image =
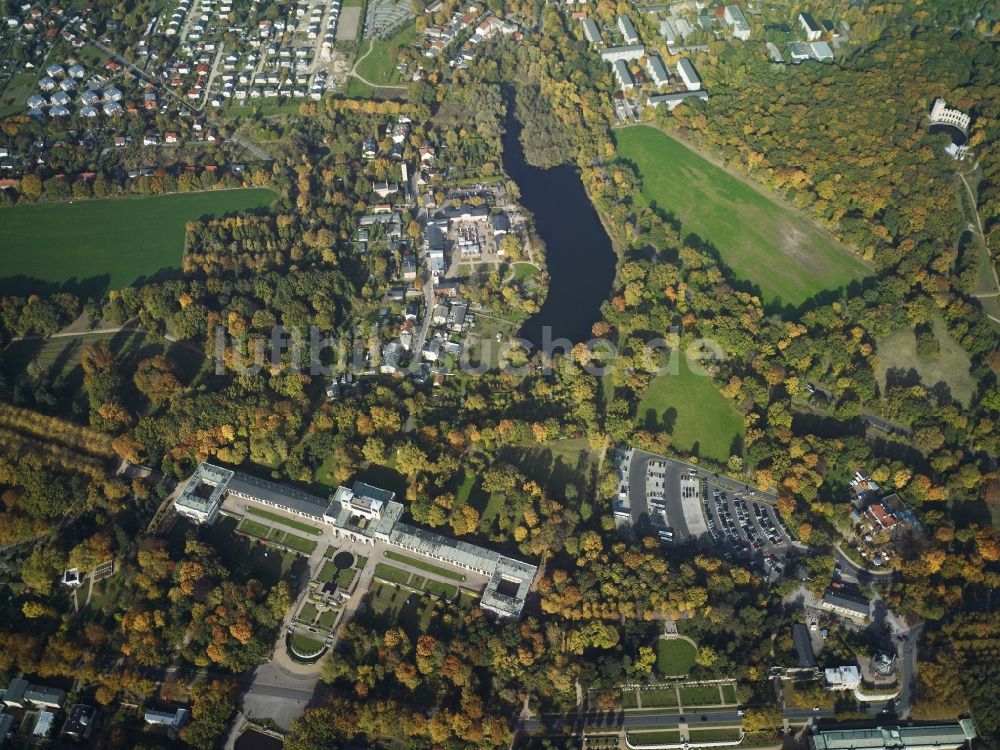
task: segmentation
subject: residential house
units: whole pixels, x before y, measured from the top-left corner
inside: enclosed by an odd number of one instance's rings
[[[688,58],[681,58],[677,64],[677,72],[688,91],[695,91],[701,89],[701,82],[699,77],[692,64]]]
[[[631,20],[626,14],[620,14],[617,18],[617,26],[622,35],[625,45],[636,45],[639,41],[639,37]]]
[[[798,17],[799,24],[806,35],[807,41],[816,41],[820,39],[823,33],[822,28],[814,19],[810,13],[806,12],[801,12]]]
[[[658,55],[650,54],[647,58],[646,70],[653,85],[659,89],[669,83],[669,75],[665,66],[662,60]]]

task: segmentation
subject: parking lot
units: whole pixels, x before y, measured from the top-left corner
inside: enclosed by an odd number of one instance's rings
[[[763,557],[767,572],[779,572],[780,560],[791,546],[791,538],[774,508],[775,495],[686,462],[668,458],[637,449],[627,448],[619,451],[616,456],[619,475],[619,496],[616,503],[620,516],[628,515],[633,528],[649,523],[664,543],[676,545],[691,542],[721,547],[726,554]]]
[[[762,554],[765,559],[765,567],[769,570],[778,562],[772,558],[784,553],[790,546],[790,538],[772,504],[759,501],[756,490],[752,489],[737,493],[733,493],[712,484],[709,480],[704,480],[705,490],[702,496],[702,505],[709,533],[717,544],[736,554]]]

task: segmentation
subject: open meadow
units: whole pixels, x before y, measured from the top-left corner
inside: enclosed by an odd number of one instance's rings
[[[217,217],[266,207],[278,197],[271,189],[255,188],[176,194],[152,197],[78,201],[52,204],[21,205],[0,209],[0,294],[25,295],[64,285],[67,290],[96,297],[167,269],[179,268],[183,254],[186,222],[203,217]]]
[[[651,431],[664,430],[672,435],[672,446],[677,450],[724,463],[733,454],[740,454],[743,431],[743,422],[740,414],[730,401],[721,394],[711,377],[691,372],[685,357],[681,357],[677,374],[662,374],[653,379],[644,394],[637,411],[637,426]]]
[[[940,353],[935,356],[923,356],[917,352],[917,340],[913,329],[899,330],[877,341],[878,363],[876,369],[876,375],[880,389],[884,393],[890,373],[906,382],[916,379],[929,389],[941,383],[945,384],[954,398],[967,407],[977,384],[971,372],[972,365],[969,355],[949,333],[943,320],[936,316],[932,321],[934,337],[940,346]]]
[[[639,126],[615,130],[618,157],[637,166],[642,179],[642,194],[647,203],[660,213],[676,218],[680,222],[682,237],[693,233],[716,248],[723,262],[738,280],[749,282],[758,288],[766,304],[800,305],[820,291],[838,288],[864,277],[869,271],[862,261],[840,245],[828,234],[792,210],[769,198],[766,194],[711,163],[673,138],[652,127]]]

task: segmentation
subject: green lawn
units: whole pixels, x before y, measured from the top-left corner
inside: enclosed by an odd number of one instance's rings
[[[678,451],[687,452],[723,463],[734,453],[740,454],[743,432],[743,421],[738,411],[718,390],[711,377],[692,372],[683,355],[679,357],[678,374],[662,374],[652,380],[639,405],[637,413],[637,423],[642,429],[665,430],[671,433],[673,447]]]
[[[480,599],[480,596],[461,588],[460,592],[460,596],[458,604],[460,608],[466,609],[470,609],[478,603]]]
[[[378,563],[375,568],[374,575],[379,578],[392,583],[401,584],[407,584],[410,578],[410,573],[390,565],[383,563]]]
[[[677,697],[675,688],[658,688],[641,691],[640,701],[643,708],[658,707],[677,707]]]
[[[346,569],[341,571],[337,579],[337,585],[345,590],[349,588],[355,577],[356,571],[352,569]]]
[[[322,534],[322,530],[311,525],[274,513],[254,507],[248,506],[246,510],[250,514],[272,521],[279,523],[285,526],[318,536]]]
[[[683,707],[713,705],[719,705],[721,701],[718,685],[707,685],[705,686],[685,686],[680,688],[680,697]]]
[[[337,616],[337,609],[330,609],[325,611],[320,615],[316,624],[328,630],[332,628]]]
[[[268,526],[248,519],[244,519],[239,526],[240,531],[249,535],[262,539],[267,539],[270,529]]]
[[[310,656],[320,651],[324,647],[322,642],[308,636],[297,633],[292,635],[291,642],[293,649],[299,654],[303,656]]]
[[[421,587],[429,594],[439,596],[450,601],[455,599],[458,594],[458,588],[450,584],[431,580],[427,580]]]
[[[324,564],[320,572],[317,576],[317,580],[323,583],[327,583],[333,580],[337,576],[338,570],[336,566],[330,561],[324,562]]]
[[[683,235],[693,233],[715,246],[724,262],[738,279],[750,282],[759,288],[766,302],[799,305],[820,291],[844,286],[867,275],[868,269],[860,259],[842,247],[827,233],[794,211],[769,198],[766,194],[709,162],[671,137],[648,125],[617,130],[615,135],[619,157],[636,165],[642,178],[644,199],[657,210],[680,220]]]
[[[525,262],[521,262],[514,264],[513,275],[514,280],[519,281],[523,281],[539,273],[538,267],[531,263]]]
[[[623,709],[633,709],[638,707],[638,701],[636,693],[633,689],[622,693],[621,701]]]
[[[444,578],[461,582],[466,580],[466,576],[462,574],[445,569],[421,559],[408,556],[390,550],[385,552],[385,557],[392,560],[426,571]]]
[[[671,639],[660,639],[657,643],[657,668],[661,675],[668,676],[686,676],[694,665],[697,654],[695,647],[686,640],[677,638]]]
[[[737,704],[737,697],[735,685],[722,685],[722,694],[725,702],[729,704]]]
[[[312,624],[317,616],[318,611],[315,605],[307,601],[303,606],[298,616],[299,619],[307,623]]]
[[[37,84],[40,78],[40,72],[36,70],[30,70],[16,73],[6,85],[0,98],[0,119],[13,114],[20,114],[27,111],[26,99],[32,94],[37,92]]]
[[[398,61],[394,50],[412,45],[418,35],[414,22],[408,22],[395,34],[387,40],[366,40],[367,45],[371,45],[372,51],[362,60],[357,69],[358,74],[375,85],[399,85],[404,84],[396,68]],[[362,44],[360,56],[369,48]]]
[[[317,548],[317,541],[307,539],[288,533],[282,541],[283,544],[292,549],[306,554],[310,554]]]
[[[218,216],[266,207],[276,199],[276,193],[267,189],[236,189],[141,198],[78,201],[54,204],[22,205],[0,209],[0,274],[0,294],[26,294],[43,290],[44,286],[74,282],[84,294],[96,297],[131,284],[138,278],[179,267],[182,259],[186,222],[206,216]]]
[[[689,729],[689,741],[694,742],[725,741],[730,741],[739,739],[742,731],[738,728],[712,728],[702,729],[693,727]]]
[[[678,743],[680,740],[680,734],[678,729],[657,729],[649,731],[628,731],[628,738],[633,745],[650,745]]]

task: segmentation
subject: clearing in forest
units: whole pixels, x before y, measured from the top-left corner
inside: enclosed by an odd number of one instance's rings
[[[820,291],[842,287],[867,275],[869,269],[859,258],[838,244],[832,236],[789,208],[770,198],[762,191],[715,165],[673,138],[648,125],[619,129],[615,133],[618,157],[637,166],[641,177],[643,198],[658,212],[675,218],[680,222],[682,237],[693,233],[716,248],[722,261],[737,280],[749,282],[757,288],[766,304],[800,305]]]
[[[924,356],[918,353],[916,336],[913,329],[899,330],[877,341],[878,364],[876,374],[881,392],[885,393],[887,378],[891,375],[898,382],[909,382],[917,380],[929,389],[941,383],[948,387],[952,396],[964,406],[968,406],[977,383],[971,372],[971,361],[969,355],[951,335],[940,318],[935,317],[932,322],[933,335],[940,348],[940,352],[932,356]]]

